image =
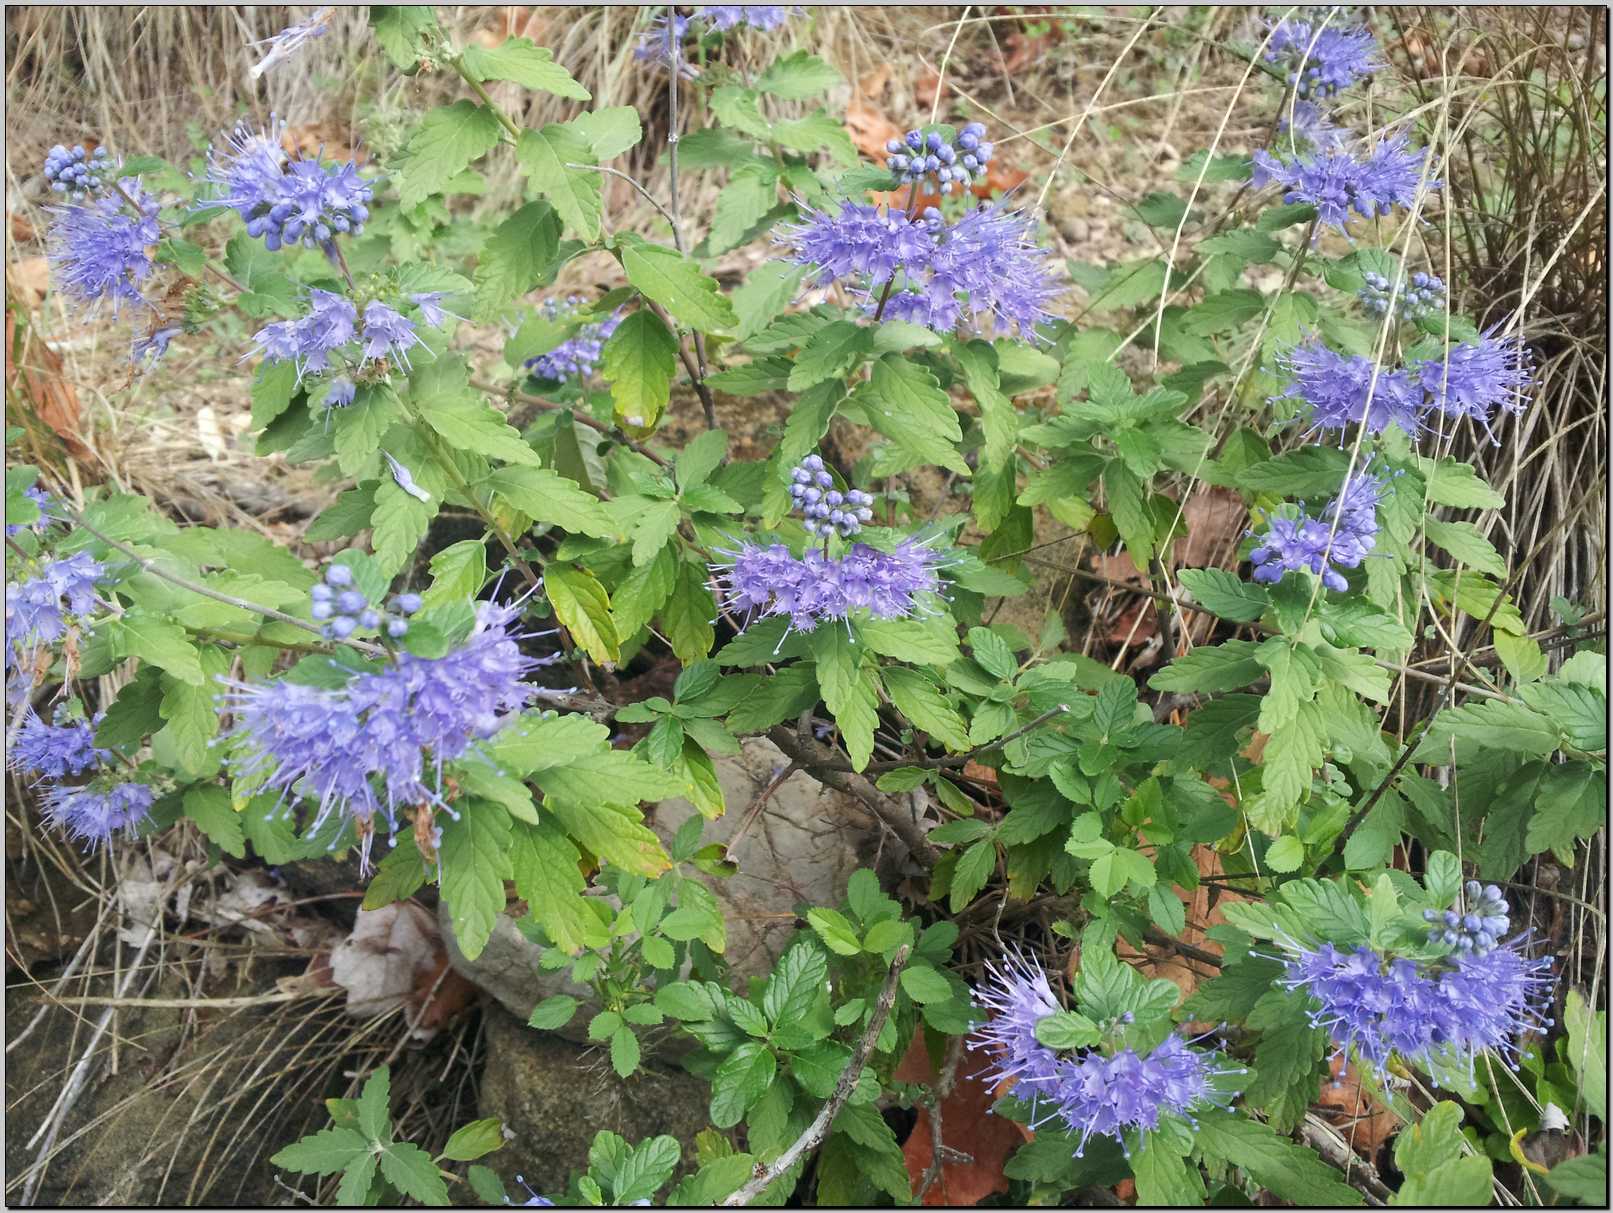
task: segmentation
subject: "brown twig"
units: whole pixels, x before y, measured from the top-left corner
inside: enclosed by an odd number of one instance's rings
[[[744,1185],[720,1202],[725,1207],[743,1206],[758,1198],[805,1155],[820,1144],[827,1135],[834,1120],[856,1087],[862,1070],[873,1051],[896,998],[899,978],[910,954],[910,947],[902,946],[896,953],[884,985],[862,1038],[838,1080],[831,1096],[805,1131],[771,1163],[762,1168]]]
[[[852,796],[861,802],[904,843],[915,860],[926,867],[932,867],[940,860],[940,853],[928,840],[922,828],[910,813],[904,813],[869,781],[858,774],[835,769],[837,757],[835,752],[811,739],[799,737],[794,730],[786,726],[774,726],[768,733],[769,738],[795,763],[822,783]]]
[[[920,1186],[915,1194],[913,1204],[922,1206],[925,1202],[925,1196],[942,1173],[946,1148],[943,1139],[942,1105],[952,1092],[962,1051],[963,1037],[952,1037],[948,1042],[946,1060],[937,1082],[934,1086],[929,1104],[932,1158],[922,1178]]]

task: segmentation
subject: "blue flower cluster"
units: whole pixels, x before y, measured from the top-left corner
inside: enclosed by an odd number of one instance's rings
[[[441,658],[427,659],[400,652],[379,672],[360,674],[338,689],[319,688],[281,680],[252,684],[227,681],[224,699],[234,713],[232,767],[238,780],[251,781],[278,793],[288,812],[299,795],[318,802],[315,830],[335,811],[349,816],[359,828],[366,865],[378,812],[395,832],[399,808],[430,803],[455,816],[441,794],[442,764],[459,757],[479,739],[491,736],[531,701],[547,692],[522,680],[532,670],[559,658],[537,659],[522,653],[514,627],[523,607],[480,602],[473,632],[460,647]]]
[[[710,31],[724,33],[747,27],[763,32],[773,31],[801,12],[800,6],[765,6],[714,5],[696,7],[693,18],[672,12],[670,35],[667,11],[653,17],[639,38],[634,54],[637,60],[670,70],[675,62],[680,76],[692,79],[696,73],[692,66],[682,60],[681,47],[694,23],[698,22]]]
[[[1428,937],[1429,943],[1441,943],[1463,951],[1486,952],[1494,948],[1510,928],[1510,912],[1501,889],[1495,885],[1482,886],[1478,881],[1470,881],[1464,886],[1468,904],[1465,914],[1458,907],[1441,912],[1431,909],[1424,911],[1424,920],[1432,925]]]
[[[992,1084],[1013,1083],[1015,1097],[1029,1102],[1033,1109],[1032,1128],[1056,1118],[1071,1132],[1081,1135],[1074,1156],[1081,1157],[1091,1136],[1107,1136],[1126,1146],[1123,1135],[1127,1131],[1157,1129],[1163,1116],[1172,1115],[1193,1123],[1195,1111],[1225,1102],[1212,1081],[1219,1074],[1240,1072],[1233,1068],[1217,1068],[1214,1057],[1197,1049],[1175,1032],[1146,1055],[1128,1047],[1108,1053],[1093,1047],[1066,1057],[1041,1043],[1034,1032],[1039,1021],[1061,1010],[1043,971],[1023,957],[1011,954],[999,965],[986,965],[988,980],[975,990],[975,1003],[990,1012],[990,1019],[968,1039],[969,1048],[988,1050],[992,1064],[983,1077]]]
[[[6,761],[12,770],[31,772],[42,778],[55,780],[92,772],[112,755],[94,744],[94,725],[87,720],[60,725],[49,725],[29,707],[10,741]]]
[[[905,182],[917,182],[932,174],[939,184],[939,193],[950,194],[954,185],[967,188],[975,174],[982,172],[993,155],[994,145],[984,139],[987,129],[976,121],[965,126],[957,137],[956,145],[949,143],[939,131],[909,130],[902,140],[892,139],[887,142],[887,166]]]
[[[358,371],[378,370],[380,360],[389,359],[409,368],[408,350],[420,342],[413,321],[378,299],[366,303],[361,324],[356,305],[344,295],[316,288],[308,288],[309,311],[300,319],[271,322],[254,334],[255,350],[271,361],[295,363],[299,377],[327,372],[332,366],[332,356],[357,341],[360,345],[358,352],[346,351],[345,364]],[[344,377],[334,381],[325,403],[334,407],[352,403],[354,385]]]
[[[1313,1025],[1326,1028],[1340,1051],[1351,1050],[1382,1077],[1395,1054],[1426,1069],[1443,1060],[1465,1060],[1470,1068],[1477,1053],[1493,1049],[1516,1070],[1516,1039],[1523,1033],[1542,1030],[1552,1022],[1544,1016],[1554,984],[1550,959],[1527,956],[1522,935],[1486,950],[1460,950],[1447,959],[1423,965],[1403,957],[1391,959],[1364,945],[1343,953],[1327,942],[1313,949],[1285,939],[1286,969],[1278,984],[1306,994],[1315,1004],[1309,1016]]]
[[[272,118],[268,129],[260,131],[244,124],[236,127],[220,148],[209,147],[206,178],[215,185],[218,196],[197,206],[200,211],[223,204],[235,210],[253,238],[262,238],[271,252],[285,246],[330,247],[337,234],[360,234],[368,218],[374,183],[360,176],[356,162],[326,165],[318,158],[291,158],[281,144],[286,122]]]
[[[1274,24],[1266,55],[1268,62],[1288,62],[1297,98],[1286,110],[1280,128],[1288,137],[1291,153],[1299,141],[1308,145],[1305,151],[1281,158],[1265,150],[1254,152],[1252,181],[1257,189],[1274,183],[1282,186],[1286,203],[1316,206],[1319,224],[1345,232],[1352,213],[1372,219],[1413,204],[1421,186],[1431,191],[1441,187],[1437,179],[1422,180],[1427,151],[1410,147],[1405,132],[1380,139],[1363,159],[1346,152],[1347,136],[1311,98],[1329,97],[1382,67],[1373,36],[1363,28],[1338,29],[1315,28],[1308,22],[1285,19]]]
[[[69,623],[86,618],[97,606],[96,583],[105,573],[104,567],[84,551],[68,557],[46,560],[38,565],[34,575],[5,587],[5,629],[9,664],[13,655],[25,660],[64,637]]]
[[[846,620],[857,609],[882,619],[910,617],[923,609],[926,597],[939,593],[944,556],[916,537],[905,538],[891,553],[857,542],[838,558],[828,555],[830,537],[854,535],[871,516],[872,497],[854,490],[841,495],[832,489],[833,477],[814,454],[791,472],[791,502],[804,513],[808,533],[823,536],[824,548],[811,548],[799,559],[785,545],[748,542],[733,550],[717,549],[731,564],[712,566],[724,583],[729,604],[749,615],[788,617],[796,630],[811,631],[823,622]],[[831,504],[828,499],[832,492],[841,501]],[[810,480],[796,479],[804,472]]]
[[[729,604],[748,614],[787,616],[796,630],[811,631],[823,622],[847,620],[854,610],[867,610],[874,618],[893,619],[914,616],[922,610],[925,597],[939,593],[943,555],[918,540],[907,539],[889,553],[858,542],[841,557],[831,557],[815,547],[798,559],[782,544],[761,545],[748,542],[736,550],[717,549],[733,561],[730,566],[714,566],[725,581]]]
[[[81,145],[75,145],[71,150],[58,143],[47,154],[44,166],[44,175],[54,191],[67,194],[76,200],[101,189],[103,173],[109,176],[116,170],[105,147],[97,147],[91,154]]]
[[[1035,242],[1035,219],[1023,212],[1006,210],[1001,204],[982,204],[948,225],[933,207],[916,216],[844,200],[837,213],[807,209],[800,224],[780,229],[777,239],[793,247],[792,261],[817,268],[817,284],[846,283],[869,314],[916,323],[943,333],[956,329],[966,311],[975,323],[988,316],[1003,325],[1013,324],[1021,335],[1035,335],[1035,326],[1054,319],[1047,306],[1063,289],[1054,277],[1049,251]]]
[[[1252,580],[1261,583],[1276,583],[1290,570],[1307,570],[1319,576],[1326,587],[1339,591],[1348,590],[1348,584],[1337,568],[1357,568],[1374,547],[1378,528],[1376,510],[1384,484],[1369,473],[1358,473],[1349,479],[1336,498],[1329,502],[1319,518],[1275,516],[1268,519],[1268,528],[1249,557],[1254,565]]]
[[[405,593],[394,596],[385,613],[372,608],[363,592],[353,586],[353,575],[347,566],[332,563],[326,569],[323,581],[310,588],[312,619],[324,622],[324,631],[328,637],[345,640],[359,630],[382,630],[392,639],[403,638],[408,632],[408,617],[421,609],[422,599],[417,593]]]
[[[1395,316],[1402,319],[1410,319],[1444,307],[1447,295],[1446,286],[1440,278],[1424,271],[1415,271],[1401,287],[1394,299]],[[1363,275],[1365,284],[1358,296],[1370,311],[1383,315],[1389,312],[1395,285],[1384,275],[1370,271]]]
[[[124,303],[148,305],[141,288],[153,269],[151,249],[161,240],[160,203],[143,190],[137,177],[126,177],[119,182],[120,189],[89,197],[80,204],[50,209],[54,217],[48,240],[48,252],[54,279],[64,294],[93,312],[103,300],[110,299],[115,314]]]
[[[801,11],[799,6],[781,6],[710,5],[696,7],[695,18],[705,22],[713,30],[725,32],[744,26],[765,32],[778,28]]]
[[[575,335],[546,353],[527,360],[525,365],[536,378],[557,382],[573,379],[583,380],[591,375],[601,356],[604,343],[614,332],[621,322],[622,314],[618,311],[603,320],[583,325]],[[564,321],[586,308],[586,301],[579,296],[570,296],[563,300],[553,299],[544,301],[542,311],[551,320]]]
[[[132,833],[148,817],[155,800],[155,792],[149,784],[137,781],[109,781],[104,779],[81,785],[57,784],[47,792],[44,801],[47,822],[71,838],[83,841],[90,848],[106,843],[119,831]]]
[[[1286,65],[1288,71],[1287,78],[1300,98],[1328,97],[1384,67],[1372,34],[1363,27],[1338,28],[1318,27],[1307,21],[1285,18],[1272,24],[1264,58],[1267,62]]]
[[[134,830],[146,817],[155,799],[153,789],[145,783],[120,781],[108,768],[114,755],[95,744],[93,721],[79,721],[56,725],[48,724],[30,708],[24,708],[20,723],[9,739],[6,760],[12,771],[33,773],[45,789],[42,796],[47,822],[74,840],[81,840],[92,847],[106,842],[119,830]],[[66,784],[65,779],[90,776],[87,782]]]
[[[832,474],[826,469],[821,456],[813,454],[806,457],[791,473],[790,493],[793,505],[802,511],[808,534],[820,534],[826,538],[833,533],[845,539],[860,532],[862,524],[872,520],[872,496],[859,490],[850,489],[843,493],[835,489]]]
[[[1315,205],[1320,224],[1345,231],[1352,212],[1371,219],[1390,213],[1395,206],[1408,207],[1415,201],[1427,154],[1425,150],[1410,148],[1407,135],[1403,132],[1379,140],[1364,160],[1333,147],[1284,162],[1265,151],[1255,152],[1253,182],[1258,189],[1274,182],[1283,188],[1286,203]],[[1425,184],[1430,191],[1439,188],[1441,183],[1431,177]]]
[[[1518,414],[1526,407],[1525,393],[1532,380],[1532,360],[1518,335],[1498,336],[1496,325],[1475,338],[1450,347],[1443,356],[1415,360],[1400,368],[1378,368],[1370,357],[1342,355],[1313,339],[1282,355],[1277,364],[1293,380],[1273,401],[1298,398],[1306,405],[1313,430],[1340,431],[1355,423],[1376,434],[1393,424],[1414,438],[1426,427],[1426,417],[1435,412],[1452,419],[1471,418],[1496,443],[1491,422],[1497,410]]]

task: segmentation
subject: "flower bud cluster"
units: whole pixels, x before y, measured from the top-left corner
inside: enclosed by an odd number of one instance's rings
[[[102,174],[109,174],[114,170],[106,147],[97,147],[91,154],[81,145],[75,145],[71,150],[58,143],[47,154],[44,167],[44,175],[54,191],[79,199],[100,189],[103,183]]]
[[[324,633],[334,639],[346,639],[359,629],[384,630],[386,635],[394,639],[402,638],[408,631],[407,617],[420,609],[423,601],[417,593],[405,593],[394,596],[384,612],[373,608],[362,591],[354,587],[352,572],[346,565],[332,564],[326,568],[323,581],[310,590],[312,601],[311,615],[314,619],[325,623]]]
[[[872,520],[873,496],[853,488],[843,493],[833,487],[834,481],[820,456],[813,454],[806,457],[791,473],[790,495],[794,506],[802,511],[808,533],[829,537],[832,533],[846,539],[858,533],[864,524]]]
[[[1443,281],[1437,276],[1418,270],[1402,285],[1394,304],[1397,316],[1403,319],[1409,319],[1435,310],[1445,305],[1447,289]],[[1369,310],[1381,315],[1389,311],[1393,284],[1388,278],[1375,272],[1364,274],[1365,286],[1359,293],[1359,297]]]
[[[1423,917],[1431,926],[1428,936],[1428,942],[1454,947],[1463,952],[1485,953],[1495,948],[1510,926],[1510,912],[1501,890],[1495,885],[1482,886],[1476,881],[1468,881],[1465,887],[1467,909],[1465,913],[1453,908],[1442,911],[1430,909],[1424,911]]]
[[[887,167],[904,181],[915,182],[933,174],[943,195],[950,193],[954,185],[967,188],[975,175],[983,172],[993,155],[994,145],[985,139],[986,127],[979,123],[969,123],[958,135],[955,143],[949,143],[939,131],[910,130],[903,139],[892,139],[887,142]]]

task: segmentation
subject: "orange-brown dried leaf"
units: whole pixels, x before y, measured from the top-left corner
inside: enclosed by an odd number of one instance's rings
[[[938,1175],[924,1195],[924,1206],[973,1206],[986,1197],[1009,1189],[1004,1167],[1008,1157],[1033,1135],[1029,1130],[989,1111],[998,1095],[981,1075],[990,1065],[982,1056],[966,1051],[961,1055],[952,1089],[940,1105],[941,1139],[946,1152]],[[920,1106],[915,1124],[902,1148],[913,1190],[917,1192],[934,1160],[934,1129],[929,1110]],[[895,1073],[896,1081],[935,1084],[939,1076],[928,1055],[923,1036],[919,1032]],[[967,1157],[968,1161],[951,1161],[953,1151]]]
[[[1375,1156],[1380,1146],[1399,1129],[1399,1119],[1362,1086],[1358,1072],[1343,1056],[1333,1058],[1330,1068],[1332,1078],[1323,1082],[1316,1102],[1321,1106],[1322,1113],[1359,1155],[1370,1160]]]
[[[881,166],[888,154],[886,148],[888,140],[901,138],[904,132],[893,122],[875,102],[861,97],[854,97],[847,109],[844,124],[856,148],[865,156]]]
[[[20,311],[9,299],[6,314],[6,349],[5,378],[7,391],[19,407],[32,412],[60,439],[73,458],[89,462],[94,457],[80,438],[81,406],[75,388],[64,376],[62,359],[25,321],[19,334]]]

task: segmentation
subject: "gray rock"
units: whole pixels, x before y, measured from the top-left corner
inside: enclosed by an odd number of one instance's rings
[[[585,1170],[589,1146],[598,1130],[612,1130],[634,1144],[661,1133],[677,1137],[683,1148],[680,1174],[694,1169],[694,1136],[709,1124],[709,1090],[704,1082],[685,1072],[647,1063],[627,1081],[617,1078],[603,1049],[585,1049],[552,1033],[534,1030],[491,1004],[484,1012],[485,1065],[480,1090],[480,1115],[499,1118],[505,1129],[506,1145],[483,1160],[498,1172],[517,1204],[526,1197],[514,1178],[519,1173],[534,1192],[558,1199],[572,1170]]]
[[[798,904],[834,905],[842,899],[849,876],[861,866],[873,866],[879,856],[879,833],[857,801],[797,772],[775,790],[758,813],[753,811],[758,797],[787,762],[779,749],[765,738],[746,739],[739,755],[716,757],[714,764],[726,798],[727,812],[705,828],[704,842],[724,842],[740,871],[725,879],[700,878],[712,889],[725,914],[732,988],[741,989],[747,977],[768,973],[795,929]],[[588,989],[570,982],[567,969],[545,973],[536,966],[540,949],[524,937],[509,914],[500,918],[484,951],[472,962],[456,946],[446,911],[439,915],[454,967],[523,1021],[543,998],[566,993],[583,1001],[583,1008],[562,1032],[581,1041],[589,1018],[600,1009]],[[696,810],[680,798],[659,804],[650,812],[650,824],[666,843]],[[673,1051],[693,1044],[687,1037],[671,1036],[666,1043]]]

